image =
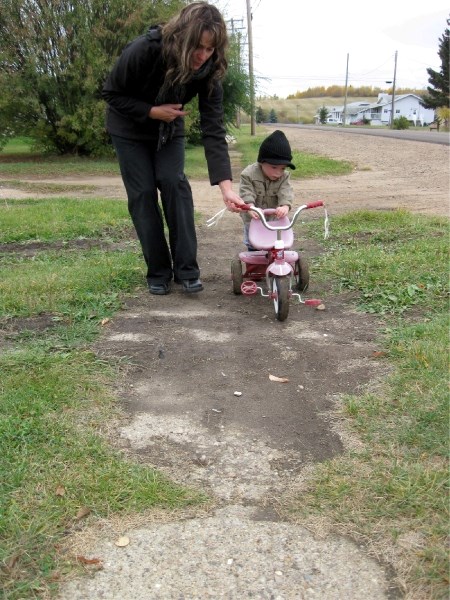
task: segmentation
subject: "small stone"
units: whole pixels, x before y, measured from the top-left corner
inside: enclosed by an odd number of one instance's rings
[[[121,536],[116,540],[115,545],[118,547],[124,547],[129,545],[130,541],[129,537],[127,536]]]

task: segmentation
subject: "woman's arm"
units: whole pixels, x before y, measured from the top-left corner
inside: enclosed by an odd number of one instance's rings
[[[143,83],[157,79],[158,64],[160,60],[160,50],[157,43],[150,44],[144,35],[129,43],[114,65],[105,82],[102,91],[102,97],[116,112],[138,123],[144,123],[149,119],[153,104],[143,91]]]
[[[228,209],[233,212],[240,212],[239,205],[245,204],[238,194],[234,192],[232,188],[232,184],[231,180],[223,180],[218,183],[220,189],[222,193],[223,200]]]

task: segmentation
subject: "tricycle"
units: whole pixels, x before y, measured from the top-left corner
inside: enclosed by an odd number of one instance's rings
[[[251,218],[249,230],[249,243],[254,250],[241,252],[232,260],[231,267],[232,288],[234,293],[250,296],[258,293],[272,301],[277,321],[284,321],[288,317],[290,299],[295,298],[302,304],[318,307],[323,303],[318,299],[309,299],[303,300],[300,293],[307,290],[309,283],[309,271],[306,259],[296,251],[290,249],[294,243],[293,227],[302,211],[323,206],[323,201],[317,201],[303,205],[296,209],[291,219],[287,216],[280,219],[268,220],[266,216],[274,215],[277,209],[262,209],[249,204],[241,208],[256,213],[259,218]],[[260,285],[256,282],[265,282],[265,289]]]

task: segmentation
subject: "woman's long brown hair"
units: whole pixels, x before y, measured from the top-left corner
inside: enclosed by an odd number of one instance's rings
[[[192,65],[192,54],[199,46],[202,35],[206,31],[212,35],[214,52],[211,58],[212,63],[211,81],[224,78],[227,67],[225,54],[228,44],[228,37],[225,22],[219,10],[207,2],[194,2],[184,8],[164,25],[162,29],[163,49],[163,56],[167,66],[166,81],[170,85],[185,84],[193,74]]]

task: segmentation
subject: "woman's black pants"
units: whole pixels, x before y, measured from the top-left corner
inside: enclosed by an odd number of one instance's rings
[[[200,273],[197,261],[197,243],[194,219],[194,211],[191,187],[184,173],[184,137],[174,138],[157,152],[157,141],[132,140],[112,135],[112,139],[118,158],[122,177],[128,199],[128,209],[139,239],[147,266],[147,284],[169,283],[173,277],[177,280],[198,278]],[[169,245],[164,232],[164,222],[158,200],[159,191],[162,208],[169,232]]]

